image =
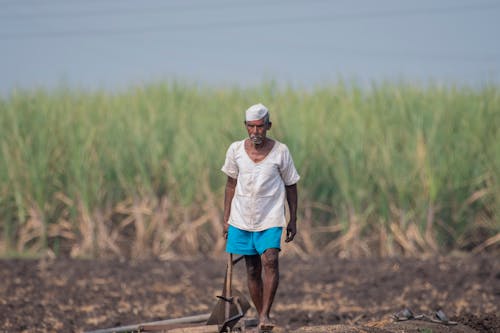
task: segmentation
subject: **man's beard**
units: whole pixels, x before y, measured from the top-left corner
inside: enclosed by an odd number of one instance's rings
[[[264,137],[259,135],[251,135],[250,138],[252,142],[256,145],[259,145],[263,143],[264,139]]]

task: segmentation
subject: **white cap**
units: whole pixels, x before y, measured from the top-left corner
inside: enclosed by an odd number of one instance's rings
[[[247,121],[252,121],[259,120],[265,117],[268,113],[268,109],[263,104],[259,103],[254,105],[253,105],[246,110],[246,114],[245,119]]]

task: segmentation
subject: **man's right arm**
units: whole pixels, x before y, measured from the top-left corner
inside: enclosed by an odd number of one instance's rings
[[[223,235],[226,239],[229,227],[229,220],[231,209],[231,204],[235,193],[235,189],[237,184],[237,179],[228,176],[227,179],[225,190],[224,205],[224,218]]]

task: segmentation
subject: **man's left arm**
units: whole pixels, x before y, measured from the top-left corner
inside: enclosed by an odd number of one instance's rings
[[[297,221],[297,209],[298,199],[297,184],[292,184],[294,185],[285,186],[286,192],[286,196],[289,209],[290,219],[287,228],[286,233],[286,237],[285,242],[291,242],[294,238],[297,232],[296,219]]]

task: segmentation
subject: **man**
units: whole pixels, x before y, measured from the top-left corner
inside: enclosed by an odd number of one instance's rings
[[[286,145],[267,137],[267,131],[272,128],[268,109],[263,104],[256,104],[246,110],[244,123],[249,137],[243,140],[232,143],[227,151],[225,162],[221,170],[227,175],[224,204],[224,236],[227,240],[226,252],[245,256],[249,292],[259,316],[259,330],[264,331],[272,330],[273,325],[270,319],[270,312],[279,281],[279,268],[278,261],[282,230],[286,227],[285,243],[292,241],[296,234],[297,192],[296,184],[300,178]],[[285,219],[285,199],[289,208],[289,223]]]

